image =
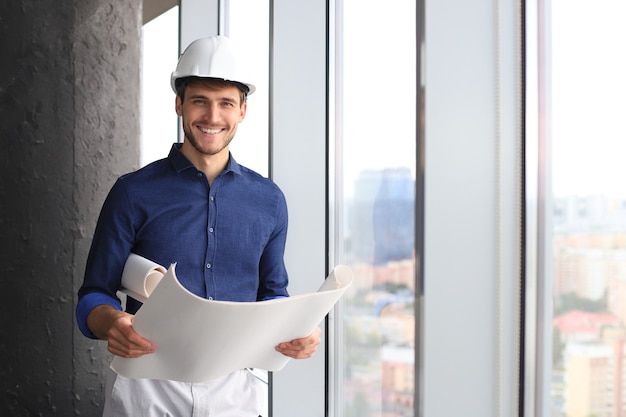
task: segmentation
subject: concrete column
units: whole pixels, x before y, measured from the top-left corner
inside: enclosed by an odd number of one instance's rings
[[[0,415],[23,416],[98,416],[102,407],[104,377],[109,361],[104,342],[87,340],[78,331],[74,317],[77,289],[81,282],[86,258],[98,213],[107,192],[118,175],[139,167],[140,97],[141,0],[59,0],[51,3],[34,0],[5,0],[0,3],[0,141],[0,287],[2,294],[0,305]]]

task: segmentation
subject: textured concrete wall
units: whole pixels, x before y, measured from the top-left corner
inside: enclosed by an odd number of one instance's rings
[[[0,286],[2,293],[0,308],[0,416],[98,416],[102,406],[103,376],[109,360],[104,343],[85,339],[77,329],[74,316],[77,289],[81,282],[86,257],[100,206],[116,177],[137,167],[139,159],[139,137],[141,0],[59,0],[51,3],[34,0],[3,0],[0,4],[0,138]]]

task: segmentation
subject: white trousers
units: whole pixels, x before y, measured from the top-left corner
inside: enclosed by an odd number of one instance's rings
[[[223,377],[203,383],[187,383],[174,381],[126,378],[110,370],[107,380],[103,417],[259,417],[265,408],[266,397],[263,383],[247,370],[236,371]]]

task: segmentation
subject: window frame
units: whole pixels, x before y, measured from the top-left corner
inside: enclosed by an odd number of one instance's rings
[[[524,251],[524,317],[523,398],[521,415],[528,417],[540,416],[547,417],[551,416],[550,397],[552,335],[552,316],[551,239],[551,214],[552,209],[550,160],[551,156],[550,141],[550,69],[549,28],[551,0],[539,0],[525,3],[525,52],[524,83],[525,151],[524,206],[525,210]]]

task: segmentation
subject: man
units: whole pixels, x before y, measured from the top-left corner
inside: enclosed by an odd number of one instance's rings
[[[96,227],[76,310],[78,326],[86,336],[106,340],[110,352],[121,357],[134,358],[154,352],[158,347],[133,330],[133,315],[142,304],[128,297],[124,313],[117,297],[124,265],[130,253],[135,253],[166,267],[174,263],[181,284],[195,294],[208,299],[236,301],[259,301],[288,296],[287,289],[288,279],[283,260],[287,228],[287,209],[283,194],[273,182],[238,164],[229,152],[229,145],[246,113],[248,96],[256,88],[239,77],[229,39],[219,36],[195,41],[183,53],[171,80],[176,96],[176,113],[182,120],[184,139],[183,144],[174,144],[168,157],[119,178],[107,196]],[[248,370],[239,370],[219,379],[200,384],[144,379],[134,379],[112,374],[107,383],[104,416],[177,416],[258,417],[264,402],[258,381]],[[279,344],[275,349],[284,355],[298,359],[311,357],[320,342],[320,328],[307,337]],[[218,316],[206,320],[219,320]]]

